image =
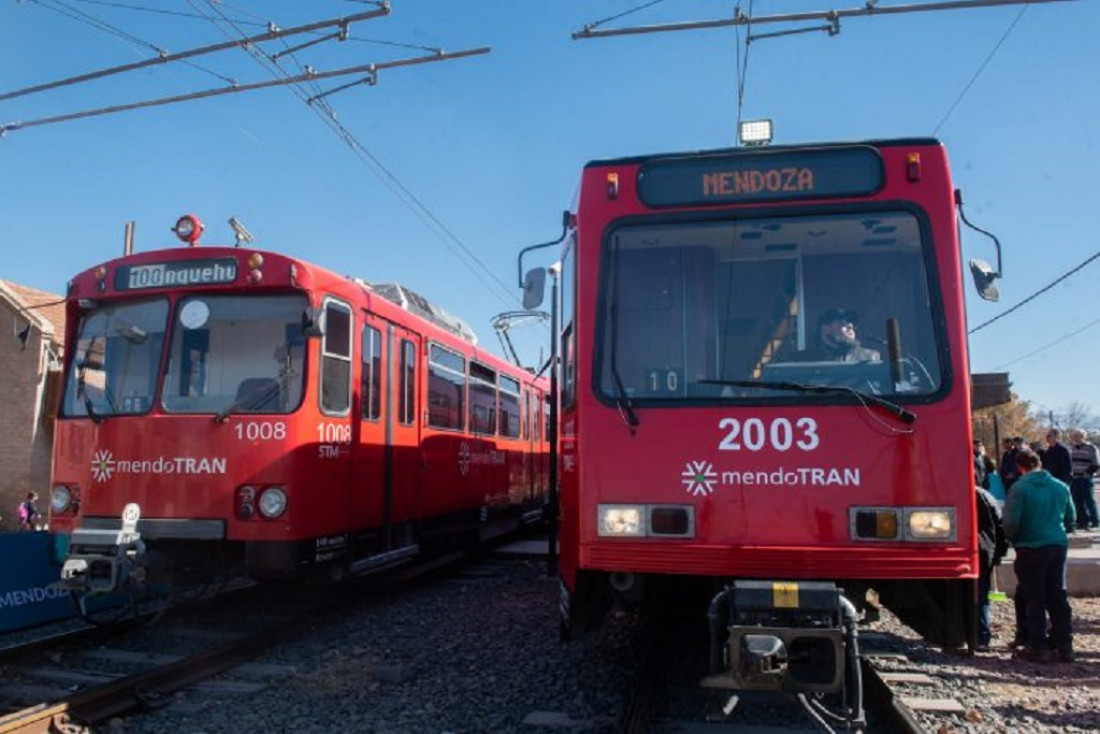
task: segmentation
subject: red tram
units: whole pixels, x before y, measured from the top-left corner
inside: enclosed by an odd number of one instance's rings
[[[79,273],[68,286],[65,385],[55,439],[50,528],[70,540],[62,578],[76,592],[109,591],[138,579],[186,577],[239,568],[256,578],[320,575],[333,578],[380,569],[426,553],[447,553],[540,519],[544,509],[547,466],[546,382],[481,350],[468,326],[408,289],[343,277],[295,258],[241,247],[196,247],[201,225],[190,215],[177,222],[176,233],[191,246],[130,254]],[[119,518],[131,503],[141,514],[134,534]]]
[[[860,719],[855,623],[870,591],[925,634],[951,644],[973,639],[977,564],[970,439],[970,396],[958,220],[945,150],[933,139],[758,148],[754,147],[596,161],[585,167],[562,258],[560,524],[563,628],[567,631],[596,622],[610,605],[702,586],[712,645],[706,687],[845,696],[848,720]],[[826,354],[818,340],[825,329],[851,330],[858,318],[850,354]],[[992,269],[975,260],[975,279],[987,287]]]

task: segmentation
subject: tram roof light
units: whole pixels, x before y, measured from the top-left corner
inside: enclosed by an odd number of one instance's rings
[[[181,241],[186,242],[191,246],[196,246],[203,231],[203,226],[200,220],[196,216],[188,214],[179,218],[172,230]]]
[[[739,129],[738,133],[741,144],[746,146],[761,145],[765,145],[771,142],[773,137],[773,129],[772,120],[768,119],[744,121],[739,123]]]

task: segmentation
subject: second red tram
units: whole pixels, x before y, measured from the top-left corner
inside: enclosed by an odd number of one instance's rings
[[[709,619],[712,655],[706,686],[817,694],[846,693],[849,719],[860,717],[854,659],[857,612],[870,590],[925,634],[951,644],[972,639],[977,568],[967,351],[958,223],[945,150],[935,139],[722,150],[595,161],[585,167],[562,261],[561,495],[560,520],[563,625],[567,630],[597,620],[613,601],[637,601],[692,580],[709,588],[699,617]]]
[[[546,493],[545,381],[478,348],[469,327],[410,290],[341,276],[301,260],[253,248],[188,246],[127,255],[79,273],[69,284],[64,389],[55,440],[50,528],[70,540],[64,580],[75,591],[106,591],[166,569],[171,578],[240,569],[257,578],[364,573],[423,555],[467,546],[541,517]],[[135,535],[125,535],[121,516],[132,503],[140,513]],[[176,227],[194,245],[201,227],[187,216]]]

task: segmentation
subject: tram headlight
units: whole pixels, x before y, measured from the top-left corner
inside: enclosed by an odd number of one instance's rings
[[[598,505],[598,535],[606,537],[640,537],[646,535],[643,521],[645,516],[644,507],[640,505]]]
[[[285,512],[287,505],[287,496],[284,490],[279,487],[272,487],[263,491],[259,498],[258,507],[261,514],[267,518],[274,518],[280,516]]]
[[[955,522],[955,512],[953,508],[907,508],[905,514],[905,524],[907,540],[924,541],[949,541],[954,540],[956,535]]]
[[[51,491],[50,504],[51,510],[55,513],[62,513],[69,509],[72,502],[72,494],[66,486],[62,485],[55,485]]]

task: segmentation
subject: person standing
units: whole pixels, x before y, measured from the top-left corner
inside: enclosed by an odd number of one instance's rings
[[[981,471],[980,475],[983,479],[978,483],[985,489],[990,489],[990,475],[997,472],[997,468],[996,463],[987,453],[983,443],[980,439],[974,439],[972,443],[976,466],[975,465],[976,476],[978,476],[978,469],[980,466]]]
[[[979,544],[979,574],[977,611],[978,625],[977,652],[989,651],[992,636],[989,593],[992,585],[992,577],[995,567],[999,565],[1008,548],[1007,538],[1002,523],[1002,515],[997,502],[991,493],[978,485],[975,496]]]
[[[39,515],[36,504],[39,495],[32,491],[27,493],[25,500],[19,504],[19,514],[20,530],[35,531],[35,523]]]
[[[1006,496],[1012,485],[1020,475],[1015,462],[1015,458],[1019,451],[1023,448],[1024,442],[1022,437],[1013,437],[1015,438],[1005,439],[1003,443],[1005,449],[1001,459],[999,471],[1006,494]]]
[[[1052,653],[1045,644],[1048,614],[1051,628],[1051,642],[1061,662],[1072,662],[1074,658],[1072,643],[1072,615],[1065,583],[1066,561],[1068,544],[1066,528],[1072,527],[1076,517],[1068,486],[1043,469],[1038,456],[1033,452],[1025,450],[1017,453],[1016,462],[1020,476],[1008,496],[1004,512],[1004,527],[1007,538],[1016,548],[1015,572],[1017,579],[1017,594],[1021,596],[1025,620],[1017,620],[1017,627],[1026,631],[1026,647],[1017,654],[1020,658],[1035,662],[1052,662]]]
[[[1087,433],[1079,429],[1070,430],[1070,440],[1072,445],[1070,449],[1072,473],[1070,486],[1077,515],[1077,528],[1082,529],[1093,529],[1100,527],[1100,523],[1094,491],[1093,478],[1100,466],[1100,457],[1096,446],[1089,442]]]
[[[1060,441],[1061,431],[1057,428],[1051,427],[1045,437],[1047,448],[1041,457],[1042,465],[1054,478],[1068,485],[1072,475],[1070,450]]]

